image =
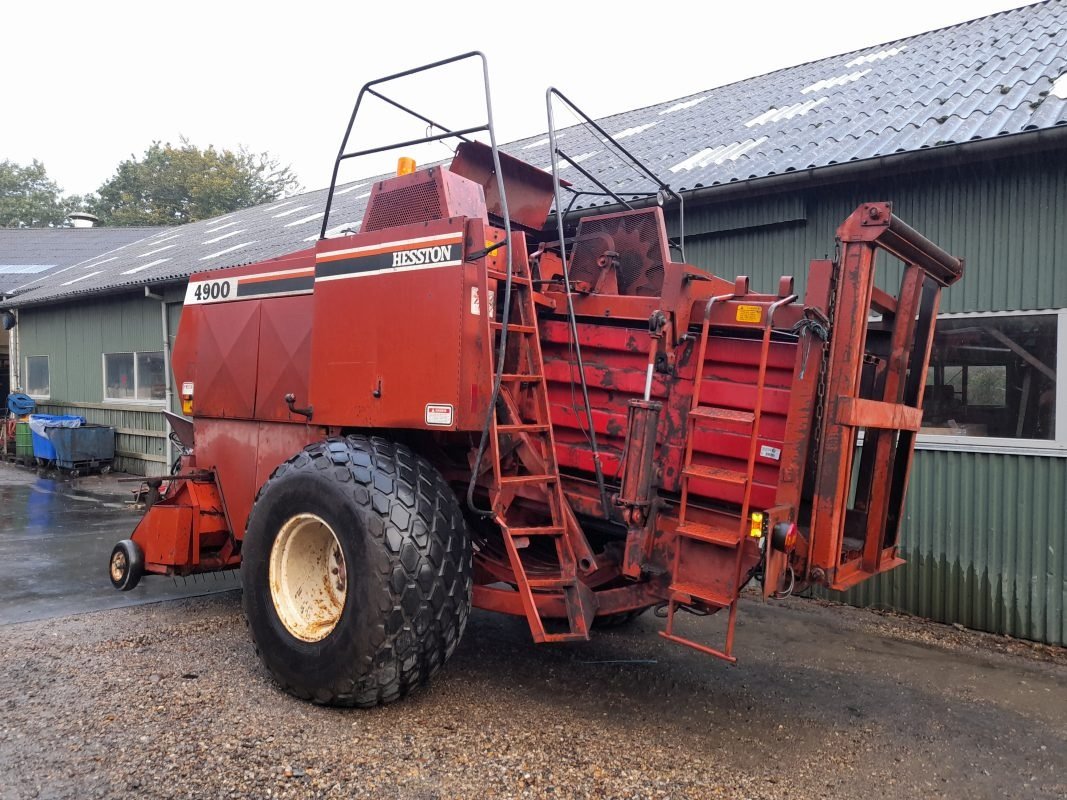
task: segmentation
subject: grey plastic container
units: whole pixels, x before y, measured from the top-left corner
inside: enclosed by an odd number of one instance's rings
[[[48,428],[48,436],[56,451],[55,466],[66,469],[91,469],[99,467],[110,467],[114,459],[115,445],[115,428],[90,424],[75,428]]]

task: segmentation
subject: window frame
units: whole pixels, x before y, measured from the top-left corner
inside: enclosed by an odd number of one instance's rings
[[[26,395],[36,400],[49,400],[51,397],[51,385],[50,354],[41,354],[39,355],[28,355],[24,356],[24,363],[26,383]],[[41,358],[45,359],[48,381],[46,394],[35,394],[29,391],[29,381],[30,369],[29,365],[30,359]]]
[[[135,405],[151,407],[166,407],[166,398],[154,399],[146,399],[138,398],[137,394],[140,387],[140,381],[139,356],[158,353],[164,360],[164,369],[166,369],[165,362],[165,354],[161,351],[115,351],[101,353],[102,379],[102,402],[106,404],[127,405]],[[125,398],[107,397],[107,357],[127,355],[132,356],[134,376],[133,396]]]
[[[1051,440],[980,436],[957,436],[919,432],[916,438],[916,449],[1067,457],[1067,386],[1061,391],[1057,384],[1055,408],[1055,438]],[[988,319],[1025,316],[1043,316],[1056,318],[1056,374],[1067,374],[1067,309],[1045,309],[1041,310],[941,313],[936,319]]]

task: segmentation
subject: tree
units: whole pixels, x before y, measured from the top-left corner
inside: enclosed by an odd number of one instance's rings
[[[58,226],[63,224],[68,212],[67,204],[60,196],[61,188],[48,177],[45,166],[35,158],[29,166],[22,166],[10,160],[0,161],[0,226],[7,228],[18,228],[27,227],[36,228]],[[81,198],[71,198],[76,204]]]
[[[155,142],[146,150],[142,159],[132,156],[119,164],[114,175],[99,188],[96,198],[89,202],[90,210],[99,217],[103,225],[120,226],[149,225],[177,225],[204,219],[267,202],[298,190],[300,186],[289,166],[282,167],[269,153],[253,154],[242,148],[235,152],[209,146],[203,151],[183,138],[179,147]]]

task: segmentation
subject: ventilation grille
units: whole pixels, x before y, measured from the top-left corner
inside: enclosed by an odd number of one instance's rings
[[[664,273],[664,243],[660,238],[659,216],[654,209],[640,213],[581,220],[570,264],[571,280],[595,283],[600,271],[597,261],[605,249],[612,249],[619,253],[618,281],[620,294],[650,296],[661,295]]]
[[[368,232],[441,219],[441,204],[436,182],[433,180],[375,193],[372,197],[367,209],[361,231]]]

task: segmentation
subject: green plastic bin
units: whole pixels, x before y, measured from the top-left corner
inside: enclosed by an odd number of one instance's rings
[[[34,457],[32,435],[28,422],[21,421],[16,423],[16,430],[15,441],[16,445],[15,452],[16,458],[20,459],[33,460]]]

